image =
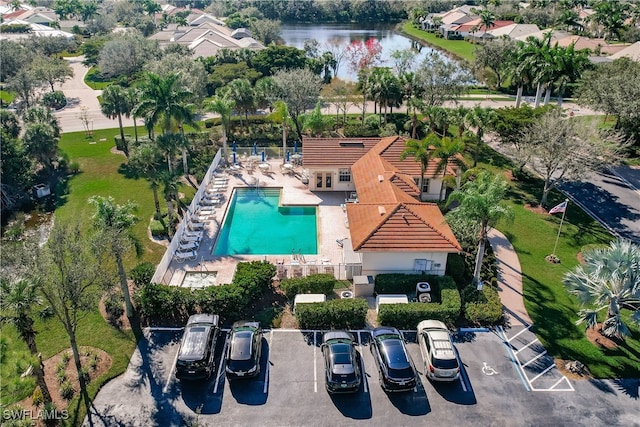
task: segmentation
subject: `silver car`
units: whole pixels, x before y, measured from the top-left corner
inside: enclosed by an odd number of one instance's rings
[[[430,380],[437,381],[454,381],[459,378],[460,370],[458,359],[450,338],[449,332],[446,326],[443,322],[436,320],[423,320],[418,325],[418,340],[420,349],[424,363],[425,373]]]

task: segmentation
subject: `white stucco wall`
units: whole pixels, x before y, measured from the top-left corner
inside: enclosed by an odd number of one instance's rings
[[[447,259],[447,253],[437,252],[407,252],[403,253],[391,252],[362,252],[363,259],[362,266],[362,275],[374,275],[384,273],[391,273],[395,272],[402,273],[410,273],[414,271],[414,263],[415,259],[424,259],[432,261],[432,269],[435,270],[433,274],[444,275]]]
[[[339,182],[339,168],[324,168],[320,169],[314,168],[309,168],[309,189],[312,191],[356,191],[353,179],[349,182]],[[332,187],[328,189],[325,187],[319,188],[316,186],[317,182],[317,173],[327,174],[325,173],[332,173]],[[325,179],[323,176],[323,180]]]

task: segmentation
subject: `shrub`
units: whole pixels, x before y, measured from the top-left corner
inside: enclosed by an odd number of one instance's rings
[[[67,105],[67,99],[62,91],[55,91],[53,92],[48,92],[43,95],[42,100],[43,104],[48,107],[55,110],[59,110]]]
[[[280,284],[280,287],[289,299],[294,299],[296,294],[315,293],[321,293],[329,296],[333,291],[336,281],[334,275],[322,273],[324,274],[315,274],[300,278],[290,278],[282,280]]]
[[[66,370],[67,366],[67,362],[65,362],[61,360],[56,366],[56,372],[59,373],[64,373]]]
[[[124,306],[123,308],[124,300],[124,296],[120,293],[110,293],[107,297],[104,302],[105,310],[108,316],[112,319],[119,319],[124,313]]]
[[[36,407],[38,407],[44,403],[44,398],[43,393],[40,387],[38,386],[37,386],[34,391],[32,395],[32,399],[33,403]]]
[[[503,314],[503,307],[496,287],[491,285],[484,285],[482,291],[478,291],[475,286],[468,286],[462,291],[463,309],[465,319],[471,323],[477,325],[492,325],[500,322]]]
[[[301,328],[306,329],[357,329],[365,326],[368,307],[367,300],[358,298],[356,299],[342,299],[332,300],[321,303],[312,303],[300,304],[296,307],[296,311],[295,315]]]
[[[62,369],[64,370],[58,370],[56,374],[57,379],[60,384],[61,384],[68,380],[67,379],[66,370]]]
[[[91,369],[95,371],[97,368],[100,358],[97,354],[93,353],[89,361],[89,365]]]
[[[378,274],[375,279],[375,287],[374,289],[377,294],[415,294],[415,290],[417,282],[429,282],[432,286],[435,294],[434,297],[437,298],[438,291],[450,283],[454,283],[453,279],[448,276],[427,275],[419,274]]]
[[[74,160],[75,161],[71,161],[68,166],[68,172],[71,174],[77,174],[80,170],[80,166],[79,162]]]
[[[53,402],[49,402],[44,405],[44,410],[42,413],[42,419],[46,426],[55,426],[60,424],[60,421],[63,417],[63,413],[58,410],[56,406]]]
[[[160,221],[154,219],[154,220],[151,221],[150,226],[150,231],[153,237],[158,238],[162,238],[166,237],[168,233],[166,228],[164,224]]]
[[[68,352],[64,352],[61,356],[61,358],[62,362],[66,365],[71,359],[71,354]]]
[[[89,371],[86,367],[82,367],[81,370],[81,375],[85,382],[85,384],[87,384],[91,381]]]
[[[139,287],[146,284],[150,283],[153,276],[155,272],[155,265],[150,262],[144,262],[137,265],[130,271],[129,276],[133,280],[136,287]]]
[[[75,389],[74,391],[73,387],[69,381],[65,381],[61,384],[60,389],[60,394],[63,399],[67,400],[71,400],[72,399],[75,393]]]

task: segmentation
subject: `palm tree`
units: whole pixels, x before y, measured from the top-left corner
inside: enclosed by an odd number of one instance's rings
[[[134,87],[130,87],[126,93],[128,108],[125,114],[125,117],[132,117],[133,121],[134,129],[134,135],[136,146],[138,143],[138,134],[137,123],[136,121],[137,117],[135,113],[134,115],[134,110],[135,106],[139,103],[139,98],[140,94],[138,88]]]
[[[222,156],[224,163],[227,159],[228,143],[228,137],[230,128],[231,114],[235,105],[234,101],[225,96],[215,96],[204,106],[207,110],[221,115],[223,151]]]
[[[556,54],[554,55],[555,63],[554,63],[556,74],[555,83],[558,90],[558,106],[562,106],[564,92],[567,84],[572,83],[580,79],[582,73],[590,64],[588,57],[588,51],[584,50],[576,51],[574,42],[565,48],[560,47],[556,48]]]
[[[478,251],[476,257],[473,279],[476,284],[480,285],[480,275],[488,232],[500,219],[512,220],[513,212],[510,207],[502,203],[508,184],[501,175],[494,175],[487,171],[483,171],[473,180],[467,181],[460,190],[455,191],[448,197],[447,206],[454,202],[459,202],[459,206],[448,214],[461,221],[471,221],[476,224],[478,232]]]
[[[167,229],[171,239],[173,236],[173,228],[176,221],[175,210],[176,206],[173,204],[178,201],[179,178],[177,174],[165,171],[160,174],[160,179],[163,185],[163,193],[168,211],[168,222]]]
[[[60,126],[57,118],[53,115],[53,111],[49,108],[45,107],[33,107],[26,109],[22,117],[23,122],[25,123],[25,127],[29,124],[42,124],[47,126],[51,128],[51,132],[56,138],[60,137],[61,133]]]
[[[479,16],[481,21],[480,24],[480,29],[484,28],[484,32],[488,31],[488,29],[495,25],[496,16],[495,15],[491,10],[485,9],[480,12]]]
[[[579,313],[579,319],[576,324],[586,323],[588,328],[594,328],[597,323],[597,313],[606,308],[607,314],[602,326],[602,335],[623,339],[631,333],[622,319],[621,312],[624,308],[633,312],[631,318],[633,322],[640,323],[640,247],[627,240],[619,239],[610,243],[608,248],[583,252],[584,264],[577,266],[573,271],[566,273],[563,282],[572,294],[576,295],[581,304],[595,305],[596,309],[582,309]]]
[[[552,74],[553,54],[551,46],[551,31],[547,31],[541,40],[532,36],[528,37],[526,43],[521,47],[522,51],[518,58],[520,61],[519,72],[529,74],[532,78],[531,82],[537,85],[535,101],[535,108],[539,106],[541,98],[543,86],[549,85],[552,78]]]
[[[423,200],[424,186],[424,176],[430,160],[431,152],[431,147],[433,140],[437,138],[436,134],[430,133],[428,136],[421,140],[410,139],[405,142],[405,147],[400,156],[400,160],[405,160],[406,158],[411,156],[415,161],[420,163],[421,167],[421,172],[419,184],[420,190],[420,199]]]
[[[478,159],[479,155],[480,147],[483,142],[484,132],[491,124],[495,115],[493,109],[489,108],[484,108],[478,105],[471,109],[465,117],[465,120],[468,126],[476,129],[475,133],[476,137],[476,145],[474,155],[474,162],[473,167],[477,166]]]
[[[101,234],[109,246],[116,261],[121,288],[125,302],[125,311],[128,318],[132,318],[134,314],[128,287],[126,271],[124,267],[123,258],[124,253],[129,249],[133,242],[135,247],[135,239],[129,230],[138,219],[134,214],[137,206],[128,200],[124,205],[119,205],[115,203],[112,197],[94,196],[88,199],[89,204],[94,206],[96,210],[93,216],[93,225]]]
[[[3,277],[0,281],[0,289],[2,297],[0,300],[0,318],[4,322],[13,324],[22,340],[26,343],[32,356],[38,358],[38,363],[33,367],[37,383],[43,394],[44,402],[47,403],[52,401],[50,393],[45,380],[42,363],[37,346],[35,338],[37,333],[34,327],[34,321],[31,315],[33,307],[41,303],[41,299],[38,293],[38,283],[31,280],[23,280],[13,283]]]
[[[288,130],[293,127],[293,122],[290,116],[287,105],[284,101],[280,100],[275,102],[274,106],[275,108],[273,113],[269,117],[276,122],[282,124],[282,133],[283,155],[283,164],[286,163],[287,140]]]
[[[29,156],[33,158],[43,166],[47,172],[53,171],[53,161],[56,159],[58,151],[58,140],[50,126],[38,123],[28,125],[25,131],[23,138],[24,146]]]
[[[168,172],[173,173],[174,170],[173,161],[177,153],[178,149],[182,144],[183,135],[179,134],[170,133],[166,133],[159,136],[156,141],[158,148],[164,153],[167,163]]]
[[[126,90],[121,85],[113,84],[105,88],[102,94],[100,103],[102,113],[107,117],[111,119],[117,118],[119,126],[121,139],[124,153],[128,158],[128,145],[124,133],[122,121],[122,115],[129,115],[131,111],[130,99]]]
[[[439,159],[437,165],[436,174],[442,172],[442,183],[439,198],[440,202],[442,200],[445,188],[444,179],[447,172],[447,169],[452,159],[456,159],[458,164],[462,165],[458,158],[459,154],[464,151],[465,146],[463,141],[459,138],[452,138],[445,137],[441,138],[433,139],[434,150],[432,154],[433,157]]]
[[[249,80],[247,79],[237,79],[232,81],[224,87],[224,95],[235,102],[235,105],[239,111],[243,113],[248,124],[248,114],[255,111],[256,104],[254,90]]]
[[[160,179],[159,174],[161,167],[162,155],[157,145],[150,143],[144,143],[137,146],[129,159],[128,164],[130,166],[141,175],[145,177],[150,183],[150,187],[153,191],[155,210],[158,219],[161,215],[158,193],[157,191],[160,185]]]
[[[179,73],[171,73],[163,77],[154,73],[148,72],[145,77],[145,81],[141,84],[140,101],[132,111],[134,115],[145,118],[145,122],[151,138],[153,139],[153,129],[156,124],[160,123],[163,134],[172,132],[176,128],[175,122],[191,124],[194,118],[193,105],[187,102],[192,98],[192,93],[187,89],[177,87],[180,75]]]

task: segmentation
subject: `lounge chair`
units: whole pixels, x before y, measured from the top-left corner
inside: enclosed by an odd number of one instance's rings
[[[204,233],[202,232],[204,231],[191,231],[187,229],[186,228],[183,232],[183,236],[191,237],[195,237],[202,238]]]
[[[205,206],[203,207],[198,209],[198,210],[195,215],[200,215],[211,216],[216,214],[216,209],[212,206]]]
[[[190,252],[177,252],[174,254],[174,258],[177,262],[192,261],[196,259],[197,258],[197,254],[194,250]]]
[[[188,227],[191,230],[202,230],[205,228],[206,224],[201,222],[195,222],[197,223],[189,222]]]
[[[190,220],[200,222],[206,222],[210,221],[210,219],[209,214],[201,213],[196,213],[190,217]]]
[[[183,235],[180,240],[180,242],[184,244],[189,243],[196,242],[194,243],[199,243],[201,237],[197,236],[187,236]]]
[[[178,252],[188,252],[197,250],[199,247],[199,242],[187,242],[189,243],[184,243],[179,245],[177,249]]]

